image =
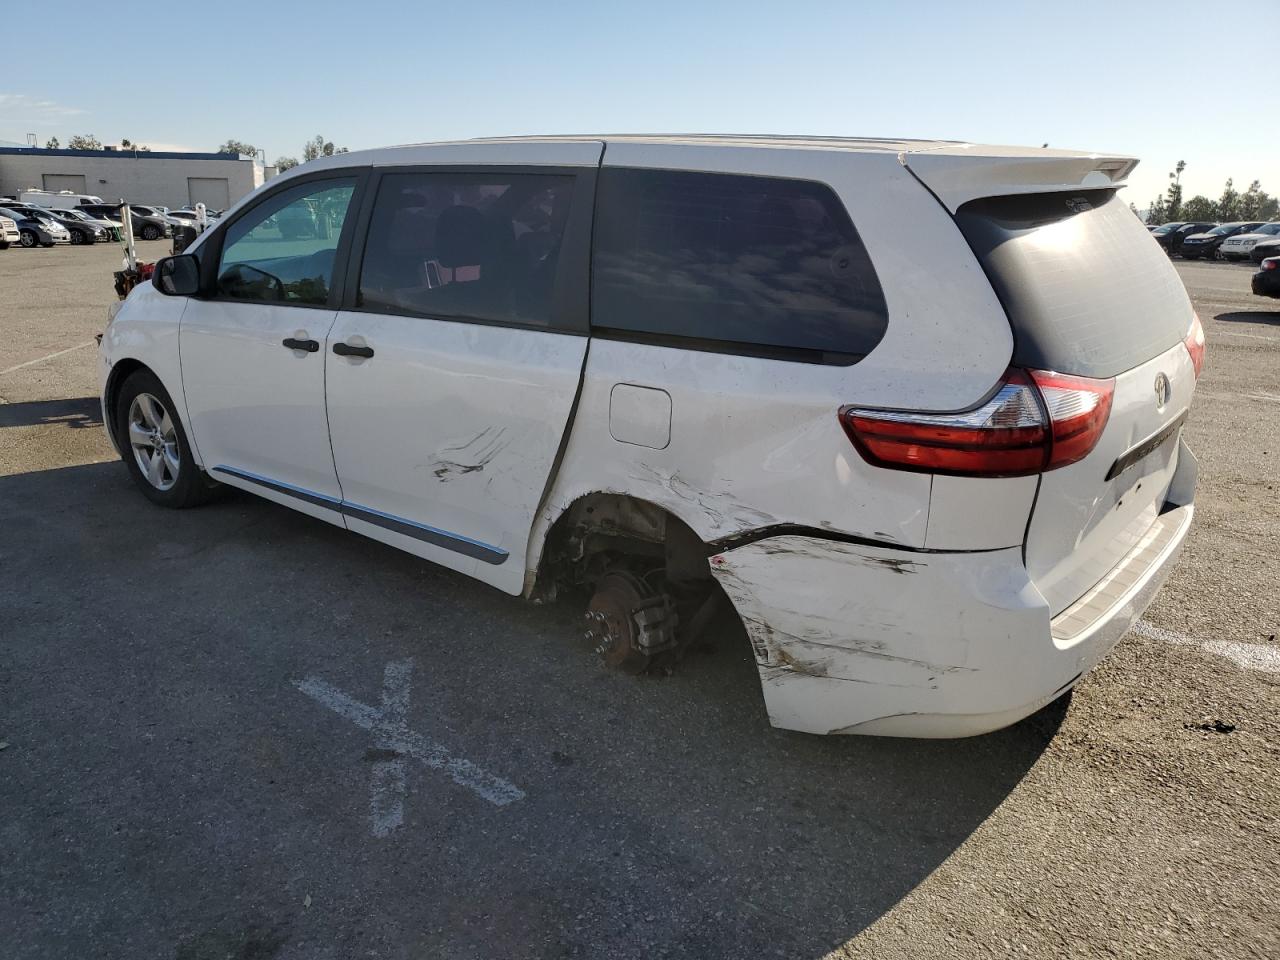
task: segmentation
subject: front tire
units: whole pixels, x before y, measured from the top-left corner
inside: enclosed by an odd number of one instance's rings
[[[190,451],[190,445],[172,399],[158,378],[150,370],[142,369],[129,375],[119,391],[115,406],[116,436],[127,470],[145,497],[159,505],[179,510],[199,505],[210,499],[214,485],[196,464]]]
[[[70,233],[70,243],[74,245],[84,245],[87,241],[87,237],[84,232],[77,230],[72,230]]]
[[[35,233],[29,230],[22,230],[20,233],[20,243],[23,248],[33,248],[38,245],[39,241]]]
[[[153,225],[149,224],[143,227],[142,233],[142,237],[144,240],[153,241],[159,239],[161,234],[160,229]]]

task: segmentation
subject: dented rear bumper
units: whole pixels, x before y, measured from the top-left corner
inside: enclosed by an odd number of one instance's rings
[[[1196,466],[1186,447],[1158,524],[1088,595],[1056,617],[1024,568],[1021,547],[979,552],[912,552],[802,536],[782,536],[756,542],[712,556],[711,569],[740,614],[754,649],[772,725],[805,732],[944,738],[977,735],[1015,723],[1064,693],[1105,655],[1141,615],[1167,577],[1181,549],[1192,518]]]

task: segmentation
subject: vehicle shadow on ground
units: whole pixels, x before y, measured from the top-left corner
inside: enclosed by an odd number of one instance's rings
[[[1213,319],[1227,322],[1273,324],[1280,324],[1280,305],[1275,310],[1267,311],[1259,311],[1255,310],[1227,312],[1216,315]]]
[[[0,428],[54,424],[60,424],[71,428],[102,427],[101,404],[97,396],[76,398],[0,404]]]
[[[118,462],[0,477],[0,623],[7,624],[0,678],[0,730],[10,742],[0,783],[7,851],[0,881],[19,916],[17,954],[132,955],[202,956],[203,945],[240,944],[269,929],[272,956],[401,956],[818,957],[848,941],[915,888],[986,820],[1036,763],[1065,716],[1065,700],[1005,732],[963,741],[820,738],[769,729],[748,644],[730,624],[668,677],[628,677],[604,671],[580,636],[580,612],[566,605],[533,606],[412,557],[248,495],[233,495],[197,511],[163,512],[133,490]],[[300,693],[294,683],[311,675],[376,705],[386,663],[410,658],[415,662],[409,726],[523,790],[520,801],[496,808],[431,769],[411,768],[404,823],[389,840],[370,837],[369,734]]]

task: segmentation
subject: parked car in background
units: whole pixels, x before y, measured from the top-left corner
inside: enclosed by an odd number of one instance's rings
[[[198,228],[199,222],[199,217],[196,211],[185,209],[172,210],[168,213],[170,218],[184,225],[192,226]],[[212,214],[206,211],[206,225],[211,225],[216,219]]]
[[[18,198],[20,202],[50,209],[61,209],[72,208],[88,203],[100,204],[104,202],[102,198],[92,195],[74,193],[70,191],[55,192],[42,190],[22,191]]]
[[[12,217],[6,216],[0,216],[0,250],[8,249],[13,244],[21,242],[21,236],[16,222]]]
[[[1224,259],[1234,261],[1248,258],[1254,246],[1261,240],[1280,238],[1280,221],[1261,224],[1255,229],[1228,237],[1219,248],[1219,254]]]
[[[1280,256],[1280,237],[1258,241],[1252,248],[1249,255],[1252,261],[1259,264],[1266,259],[1273,257]]]
[[[1235,222],[1222,224],[1204,232],[1190,234],[1185,237],[1178,252],[1183,259],[1215,259],[1222,244],[1230,237],[1251,231],[1262,225],[1262,222]]]
[[[32,217],[42,217],[53,220],[66,228],[70,236],[70,242],[74,245],[83,245],[112,239],[112,231],[109,226],[103,226],[96,223],[83,221],[73,216],[70,210],[45,208],[32,204],[19,204],[9,208]]]
[[[1178,222],[1168,224],[1151,234],[1170,256],[1178,254],[1186,236],[1192,233],[1198,233],[1216,226],[1214,222]]]
[[[63,209],[56,211],[60,219],[70,230],[75,222],[82,223],[100,228],[106,235],[103,239],[110,240],[121,240],[120,224],[111,221],[105,218],[96,218],[81,209]]]
[[[131,205],[131,216],[135,239],[156,240],[170,236],[172,232],[172,225],[168,219],[150,215]],[[121,204],[88,204],[78,208],[94,216],[104,217],[118,224],[122,224]],[[150,209],[143,206],[142,210]]]
[[[600,137],[421,145],[325,157],[268,181],[183,255],[161,259],[112,316],[100,342],[103,423],[141,496],[174,509],[199,503],[216,482],[242,489],[451,568],[514,596],[582,595],[590,644],[608,665],[635,672],[670,661],[726,603],[741,615],[774,726],[812,732],[956,738],[1012,725],[1071,689],[1134,624],[1170,572],[1192,521],[1197,465],[1181,436],[1204,356],[1204,333],[1169,259],[1140,240],[1143,228],[1118,190],[1132,159],[968,144],[734,137]]]
[[[71,238],[67,229],[47,214],[28,215],[14,208],[0,207],[0,214],[16,220],[20,236],[20,245],[24,247],[33,247],[37,246],[51,247],[56,244],[71,243]]]
[[[1254,294],[1275,298],[1280,298],[1280,257],[1271,257],[1262,261],[1259,271],[1252,277],[1252,290]]]

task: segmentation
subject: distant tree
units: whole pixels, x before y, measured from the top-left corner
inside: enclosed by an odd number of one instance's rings
[[[287,156],[282,156],[277,158],[275,165],[277,168],[278,172],[282,173],[290,169],[299,165],[299,161],[295,158]]]
[[[1280,212],[1280,198],[1268,197],[1259,207],[1256,213],[1256,219],[1265,220],[1275,220]]]
[[[1129,208],[1134,215],[1140,219],[1143,218],[1135,203],[1131,202],[1130,201]]]
[[[1166,204],[1163,196],[1157,196],[1149,205],[1146,223],[1150,225],[1159,225],[1168,222],[1169,218],[1166,215]]]
[[[256,155],[258,149],[253,145],[243,141],[229,139],[220,146],[216,152],[225,153],[234,153],[252,156]]]
[[[1186,166],[1185,161],[1179,160],[1175,166],[1175,170],[1169,173],[1169,178],[1173,181],[1169,186],[1166,196],[1166,216],[1168,220],[1178,220],[1182,211],[1182,188],[1180,182],[1180,176]]]
[[[350,151],[345,147],[337,147],[330,141],[326,141],[320,134],[305,144],[303,150],[303,162],[311,161],[322,156],[331,156],[337,153],[345,153]]]
[[[88,135],[74,135],[68,140],[68,149],[87,150],[98,150],[102,149],[102,144],[93,134]]]
[[[1240,216],[1241,196],[1238,191],[1233,188],[1233,178],[1228,178],[1225,184],[1223,192],[1216,206],[1216,218],[1223,222],[1239,220]]]
[[[48,140],[46,144],[46,149],[57,149],[61,146],[56,136]]]
[[[1202,195],[1196,195],[1182,205],[1181,218],[1190,221],[1211,221],[1216,218],[1217,206],[1213,201]]]
[[[1242,219],[1267,219],[1275,215],[1276,201],[1261,189],[1260,181],[1254,180],[1240,198],[1239,213]]]

